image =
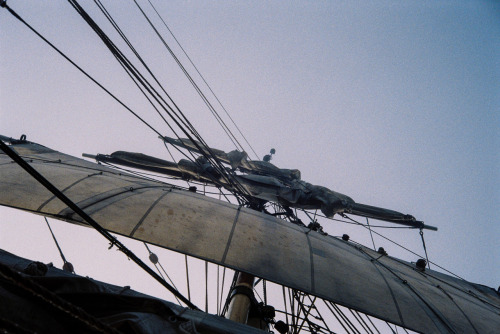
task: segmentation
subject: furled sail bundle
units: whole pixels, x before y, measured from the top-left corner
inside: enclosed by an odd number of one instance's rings
[[[167,137],[160,137],[167,143],[187,150],[192,154],[199,154],[195,161],[183,159],[176,163],[137,153],[118,151],[109,155],[99,154],[95,156],[86,154],[84,156],[96,159],[97,161],[108,162],[165,174],[186,179],[192,179],[213,184],[219,187],[223,187],[233,193],[241,193],[241,188],[235,188],[231,182],[220,174],[208,160],[208,156],[229,166],[224,168],[240,172],[240,174],[232,173],[232,179],[254,198],[265,201],[275,202],[285,207],[292,207],[304,209],[319,209],[326,217],[330,218],[337,214],[350,213],[356,215],[424,229],[437,230],[436,227],[426,225],[411,215],[383,208],[358,203],[348,196],[319,185],[314,185],[302,180],[300,171],[296,169],[281,169],[269,162],[270,156],[262,161],[249,160],[246,152],[234,150],[227,153],[221,150],[208,147],[197,141],[183,138],[179,139]]]
[[[150,180],[119,172],[109,168],[61,153],[34,143],[21,142],[10,145],[34,168],[107,230],[251,274],[308,293],[416,331],[426,333],[495,333],[500,327],[500,296],[493,289],[463,281],[434,271],[418,269],[413,264],[384,255],[364,247],[310,230],[268,215]],[[78,224],[86,223],[77,215],[4,154],[0,154],[0,205],[16,208]]]

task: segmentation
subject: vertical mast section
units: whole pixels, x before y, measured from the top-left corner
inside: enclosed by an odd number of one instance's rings
[[[230,304],[228,310],[228,314],[227,318],[233,321],[240,323],[247,324],[248,317],[250,309],[252,305],[252,299],[254,298],[253,291],[253,286],[255,278],[254,276],[243,272],[239,272],[237,280],[230,297],[231,299]]]

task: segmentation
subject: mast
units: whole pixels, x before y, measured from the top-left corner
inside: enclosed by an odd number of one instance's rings
[[[236,322],[240,323],[247,324],[250,309],[252,305],[253,293],[253,286],[255,278],[254,276],[243,272],[239,272],[236,283],[229,297],[230,301],[227,318]]]

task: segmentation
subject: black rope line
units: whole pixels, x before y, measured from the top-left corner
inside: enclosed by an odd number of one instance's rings
[[[419,233],[422,241],[423,247],[425,254],[426,259],[428,267],[430,270],[430,265],[428,257],[428,255],[424,238],[424,234],[423,229],[422,230],[421,228]]]
[[[201,99],[202,99],[228,136],[229,138],[237,148],[243,149],[235,137],[227,126],[217,113],[206,97],[187,71],[180,61],[158,31],[149,18],[137,2],[134,0],[134,2],[149,24],[170,54],[184,74],[199,95]]]
[[[162,140],[163,143],[170,156],[171,157],[173,162],[176,163],[177,163],[177,162],[167,145],[166,141]]]
[[[222,306],[222,300],[224,296],[225,277],[226,271],[226,267],[223,266],[222,282],[221,285],[220,297],[219,306],[218,315],[221,315],[222,317],[222,310],[220,309]],[[219,300],[219,295],[218,298]]]
[[[306,332],[315,333],[319,333],[318,330],[319,330],[323,333],[334,334],[336,333],[332,331],[328,328],[311,322],[312,326],[314,329],[312,332],[306,328],[302,328],[304,329],[300,333]],[[294,315],[293,313],[287,312],[280,310],[275,310],[276,313],[279,313],[285,315],[286,317]],[[292,333],[298,333],[297,329],[295,325],[291,325],[289,326],[294,328],[294,329]],[[296,316],[297,320],[302,320],[303,322],[306,318],[298,316],[295,315]],[[288,319],[286,322],[288,323]]]
[[[386,321],[385,322],[389,328],[392,332],[394,334],[399,334],[392,328],[392,324],[391,324]],[[396,327],[395,324],[394,326]]]
[[[176,132],[173,128],[167,121],[160,111],[147,94],[145,90],[154,97],[153,91],[161,98],[159,94],[155,92],[151,84],[147,80],[115,45],[111,41],[102,31],[97,33],[101,38],[105,37],[107,41],[113,45],[113,47],[107,46],[131,79],[133,81],[162,119],[176,136],[178,136]],[[94,0],[94,2],[127,45],[144,67],[164,93],[171,99],[169,95],[155,76],[137,51],[109,13],[99,0]],[[163,107],[167,107],[173,112],[173,108],[171,107],[162,99],[166,106],[159,104]],[[143,89],[141,84],[147,84]],[[136,79],[136,75],[139,75],[140,79]],[[114,53],[118,51],[118,55]],[[160,102],[156,100],[158,104]]]
[[[188,127],[191,131],[197,138],[205,147],[210,154],[213,160],[218,163],[213,167],[219,167],[221,168],[219,172],[223,175],[225,175],[225,171],[216,157],[211,151],[210,149],[202,139],[201,137],[179,108],[168,94],[164,91],[167,95],[172,103],[176,108],[179,113],[182,117],[184,125]],[[154,26],[138,4],[134,1],[142,13],[153,29],[155,31],[169,51],[171,51],[168,46]],[[181,68],[184,68],[180,62],[172,51],[171,53],[172,57],[173,57]],[[185,133],[193,143],[197,146],[196,142],[190,137],[188,133]],[[183,71],[186,73],[185,68]],[[240,191],[243,189],[239,189]]]
[[[229,293],[226,299],[222,312],[221,316],[224,317],[227,311],[228,311],[229,305],[231,298],[231,297]],[[234,273],[232,281],[230,287],[228,291],[232,291],[234,288],[236,284],[239,272],[238,271],[234,271]]]
[[[159,261],[159,260],[155,253],[152,252],[148,246],[146,242],[143,242],[150,256],[150,260],[153,264],[161,277],[164,279],[162,272],[161,272],[159,267],[161,267],[161,268],[172,285],[176,290],[178,290],[177,288],[169,276],[163,268],[163,267]],[[175,296],[176,299],[178,304],[181,306],[182,306],[180,300]],[[155,263],[151,257],[153,254],[156,258],[156,262]]]
[[[284,286],[282,286],[282,290],[283,302],[285,310],[285,319],[287,324],[289,323],[288,314],[287,304],[286,295],[286,291]]]
[[[350,331],[353,333],[361,334],[359,331],[350,320],[335,303],[331,302],[329,302],[332,307],[343,320],[345,324],[349,327]]]
[[[174,122],[194,144],[201,152],[211,162],[213,166],[225,180],[241,193],[247,196],[249,195],[243,187],[233,178],[229,174],[215,155],[204,141],[196,130],[175,103],[168,93],[165,93],[170,101],[175,107],[177,112],[170,106],[135,67],[116,46],[99,27],[78,3],[76,0],[68,0],[74,8],[97,34],[126,71],[129,75],[135,77],[134,82],[140,83],[151,96],[164,110]],[[205,148],[205,150],[200,147],[196,140],[195,141],[186,129],[187,127],[196,138]],[[250,197],[247,197],[247,201],[250,201]],[[147,100],[151,103],[150,99]],[[144,90],[140,90],[144,93]]]
[[[205,312],[208,313],[208,261],[205,261]]]
[[[455,332],[446,319],[441,316],[440,312],[433,307],[416,289],[410,285],[408,281],[403,278],[388,266],[379,261],[376,261],[376,259],[361,248],[358,248],[358,250],[372,260],[374,264],[377,263],[398,279],[424,304],[436,317],[442,325],[452,332]]]
[[[188,262],[188,258],[186,254],[185,255],[185,259],[186,275],[187,289],[188,295],[188,299],[191,300],[190,293],[190,286],[189,275]]]
[[[152,1],[148,0],[149,3],[160,19],[175,41],[198,74],[205,84],[217,101],[231,121],[245,141],[253,152],[257,159],[259,159],[259,157],[240,129],[221,102],[203,76],[200,72],[197,67],[187,53],[162,17],[151,2]],[[243,149],[241,145],[239,146]],[[215,109],[214,110],[216,113]]]
[[[349,310],[352,315],[365,331],[370,333],[373,334],[374,334],[372,330],[368,327],[365,321],[360,317],[359,318],[359,314],[357,314],[351,309],[349,309]]]
[[[305,295],[301,294],[299,294],[297,290],[292,289],[294,298],[295,298],[298,304],[299,310],[298,316],[303,311],[304,315],[301,323],[297,330],[299,333],[306,321],[310,329],[311,327],[311,323],[308,317],[309,314],[312,308],[312,306],[311,306],[306,310],[304,306],[304,303]],[[301,299],[302,296],[302,301]]]
[[[26,160],[30,160],[30,162],[43,163],[50,163],[55,165],[53,166],[63,165],[61,166],[75,167],[94,172],[97,172],[97,174],[107,174],[115,176],[121,176],[128,177],[134,179],[138,179],[137,181],[146,179],[153,182],[167,185],[171,185],[173,187],[180,187],[167,183],[163,182],[159,180],[153,179],[152,178],[148,179],[144,177],[138,173],[140,177],[136,175],[125,175],[121,173],[115,173],[112,171],[107,171],[109,170],[104,171],[101,169],[94,167],[80,165],[58,160],[51,160],[44,158],[32,157],[34,156],[19,155]],[[115,169],[126,171],[131,173],[135,173],[130,170],[118,167],[108,163],[107,164],[111,167]]]
[[[394,241],[375,231],[372,232],[374,233],[386,240],[409,252],[410,253],[419,257],[422,258],[422,255],[418,254],[419,253],[414,252],[398,243]],[[428,261],[431,263],[435,266],[448,273],[464,281],[466,281],[465,279],[454,273],[433,262]],[[347,216],[344,217],[346,218],[365,228],[368,228],[363,224],[358,222]],[[340,222],[346,222],[341,220],[336,220]],[[413,229],[415,228],[411,227],[409,228]],[[331,219],[334,220],[336,219]]]
[[[49,229],[54,241],[62,259],[64,264],[69,263],[66,259],[60,246],[55,236],[47,219],[48,218],[44,216],[45,221]],[[75,273],[73,269],[72,271],[74,273]]]
[[[216,289],[217,289],[216,294],[216,314],[218,315],[220,310],[219,307],[219,298],[220,280],[220,265],[217,264],[217,275],[216,282],[217,280]]]
[[[25,21],[12,9],[8,5],[4,4],[4,7],[16,18],[32,31],[45,42],[64,58],[69,62],[83,74],[103,90],[111,97],[137,118],[144,124],[153,131],[159,135],[162,134],[154,128],[117,97],[107,89],[100,83],[84,70],[73,61],[65,54],[53,44],[49,41],[30,25]]]
[[[55,195],[86,222],[107,239],[109,240],[112,246],[116,245],[118,249],[124,253],[128,258],[132,260],[148,273],[172,293],[184,302],[189,307],[193,309],[199,309],[188,300],[163,279],[115,237],[101,226],[92,218],[87,214],[77,205],[56,188],[56,187],[40,174],[7,145],[0,140],[0,149],[2,150],[42,185]]]
[[[346,332],[350,332],[349,331],[344,324],[339,318],[336,313],[328,304],[326,300],[323,300],[323,301],[330,312],[336,319],[337,321],[343,328]]]
[[[146,90],[150,95],[167,113],[181,129],[183,128],[171,114],[169,114],[169,111],[174,112],[172,108],[153,87],[148,81],[137,69],[124,54],[100,28],[97,24],[79,4],[76,0],[68,0],[73,7],[101,39],[105,45],[135,83],[144,94]],[[102,5],[96,3],[103,14],[117,31],[134,53],[137,53],[133,47],[112,18]],[[146,96],[148,100],[157,111],[165,123],[175,132],[163,116],[148,97]],[[173,102],[169,95],[165,91],[171,102]],[[184,122],[180,117],[179,119],[180,123]],[[183,125],[188,126],[185,122]],[[143,59],[138,56],[140,60]]]
[[[369,316],[363,313],[360,313],[365,316],[368,321],[369,321],[372,326],[377,332],[379,334],[381,334],[377,327],[373,322]]]
[[[319,311],[315,304],[316,298],[315,296],[314,301],[309,294],[306,294],[309,300],[309,301],[315,310],[317,314],[319,318],[318,320],[321,320],[323,323],[326,329],[330,332],[331,332],[329,327],[324,318]],[[322,300],[321,297],[320,300]]]
[[[375,245],[373,236],[372,231],[370,226],[368,217],[366,217],[367,225],[368,226],[371,238],[374,250],[376,250],[376,246]]]

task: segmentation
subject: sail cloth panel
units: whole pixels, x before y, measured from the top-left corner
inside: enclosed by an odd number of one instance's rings
[[[367,248],[324,235],[274,217],[194,193],[177,189],[165,184],[118,172],[112,169],[58,152],[36,144],[26,143],[11,146],[38,171],[107,230],[249,273],[326,299],[419,332],[428,333],[494,333],[500,326],[500,298],[494,290],[460,280],[429,270],[421,273],[409,263],[379,254]],[[85,224],[82,220],[28,174],[4,154],[0,154],[0,204],[58,218],[72,223]]]

